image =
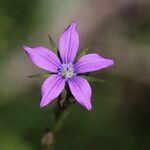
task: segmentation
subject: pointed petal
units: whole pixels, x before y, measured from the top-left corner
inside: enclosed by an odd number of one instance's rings
[[[64,80],[61,76],[57,75],[52,75],[47,79],[46,79],[42,86],[41,91],[42,95],[41,104],[40,102],[40,107],[44,107],[45,106],[53,100],[58,97],[60,93],[61,93],[65,86],[65,78]]]
[[[86,109],[91,110],[92,107],[91,102],[91,95],[92,93],[91,88],[87,80],[79,76],[74,76],[72,79],[68,80],[68,82],[72,95],[74,96],[78,103],[79,103],[86,108]]]
[[[51,72],[55,72],[54,73],[58,72],[58,68],[60,68],[61,63],[59,59],[56,54],[52,51],[44,47],[39,47],[31,48],[26,46],[22,47],[26,50],[25,51],[29,56],[34,64],[41,68]]]
[[[84,73],[94,71],[101,69],[106,68],[114,64],[114,61],[110,59],[107,59],[102,57],[97,54],[93,53],[94,54],[88,54],[82,57],[76,62],[75,67],[76,73]]]
[[[68,26],[65,31],[61,34],[59,44],[59,49],[61,58],[64,64],[65,63],[72,63],[74,60],[77,53],[78,48],[79,44],[79,38],[78,34],[76,30],[76,22],[74,22]]]

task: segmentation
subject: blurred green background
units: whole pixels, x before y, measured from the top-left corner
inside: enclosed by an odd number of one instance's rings
[[[150,0],[55,0],[0,0],[0,150],[40,150],[41,139],[44,132],[52,127],[51,104],[46,108],[42,109],[39,108],[40,87],[43,80],[35,79],[27,79],[25,76],[42,72],[42,70],[33,65],[24,52],[22,47],[23,45],[34,46],[44,46],[49,47],[48,34],[49,32],[58,43],[60,33],[74,20],[78,20],[78,28],[80,36],[80,49],[92,42],[90,53],[93,51],[98,53],[105,57],[114,59],[116,63],[111,67],[92,74],[94,76],[101,79],[105,79],[111,81],[108,83],[92,83],[93,93],[93,109],[90,113],[76,103],[70,107],[68,116],[63,123],[61,130],[56,140],[55,146],[55,150],[135,150],[150,150],[150,56]]]

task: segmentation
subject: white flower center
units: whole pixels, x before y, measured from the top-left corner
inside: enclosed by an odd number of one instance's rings
[[[62,64],[62,68],[60,69],[60,73],[63,77],[67,79],[70,78],[75,75],[73,65],[74,64],[70,63],[68,64]]]

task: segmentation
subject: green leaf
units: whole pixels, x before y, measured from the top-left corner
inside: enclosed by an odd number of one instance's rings
[[[92,82],[97,82],[104,83],[108,83],[108,80],[100,79],[98,79],[94,77],[82,75],[82,77],[83,77],[89,81]]]
[[[51,47],[52,50],[57,54],[58,54],[58,49],[54,41],[50,35],[49,33],[48,35]]]
[[[44,79],[49,77],[51,74],[52,73],[43,73],[39,74],[36,74],[28,76],[26,77],[29,78],[44,78]]]

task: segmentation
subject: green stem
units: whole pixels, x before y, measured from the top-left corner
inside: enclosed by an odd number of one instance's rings
[[[53,128],[53,133],[56,135],[58,132],[64,119],[67,115],[67,111],[68,105],[64,106],[61,106],[59,102],[55,105],[58,105],[56,107],[55,118]]]
[[[58,100],[54,108],[53,114],[54,116],[54,122],[53,127],[51,131],[45,133],[42,139],[42,150],[53,150],[54,146],[55,139],[58,133],[58,132],[60,129],[63,121],[66,117],[68,113],[68,111],[67,111],[69,106],[71,102],[69,100],[71,97],[70,91],[67,88],[67,93],[65,98],[63,104],[61,104],[62,96],[61,94],[58,98]]]

